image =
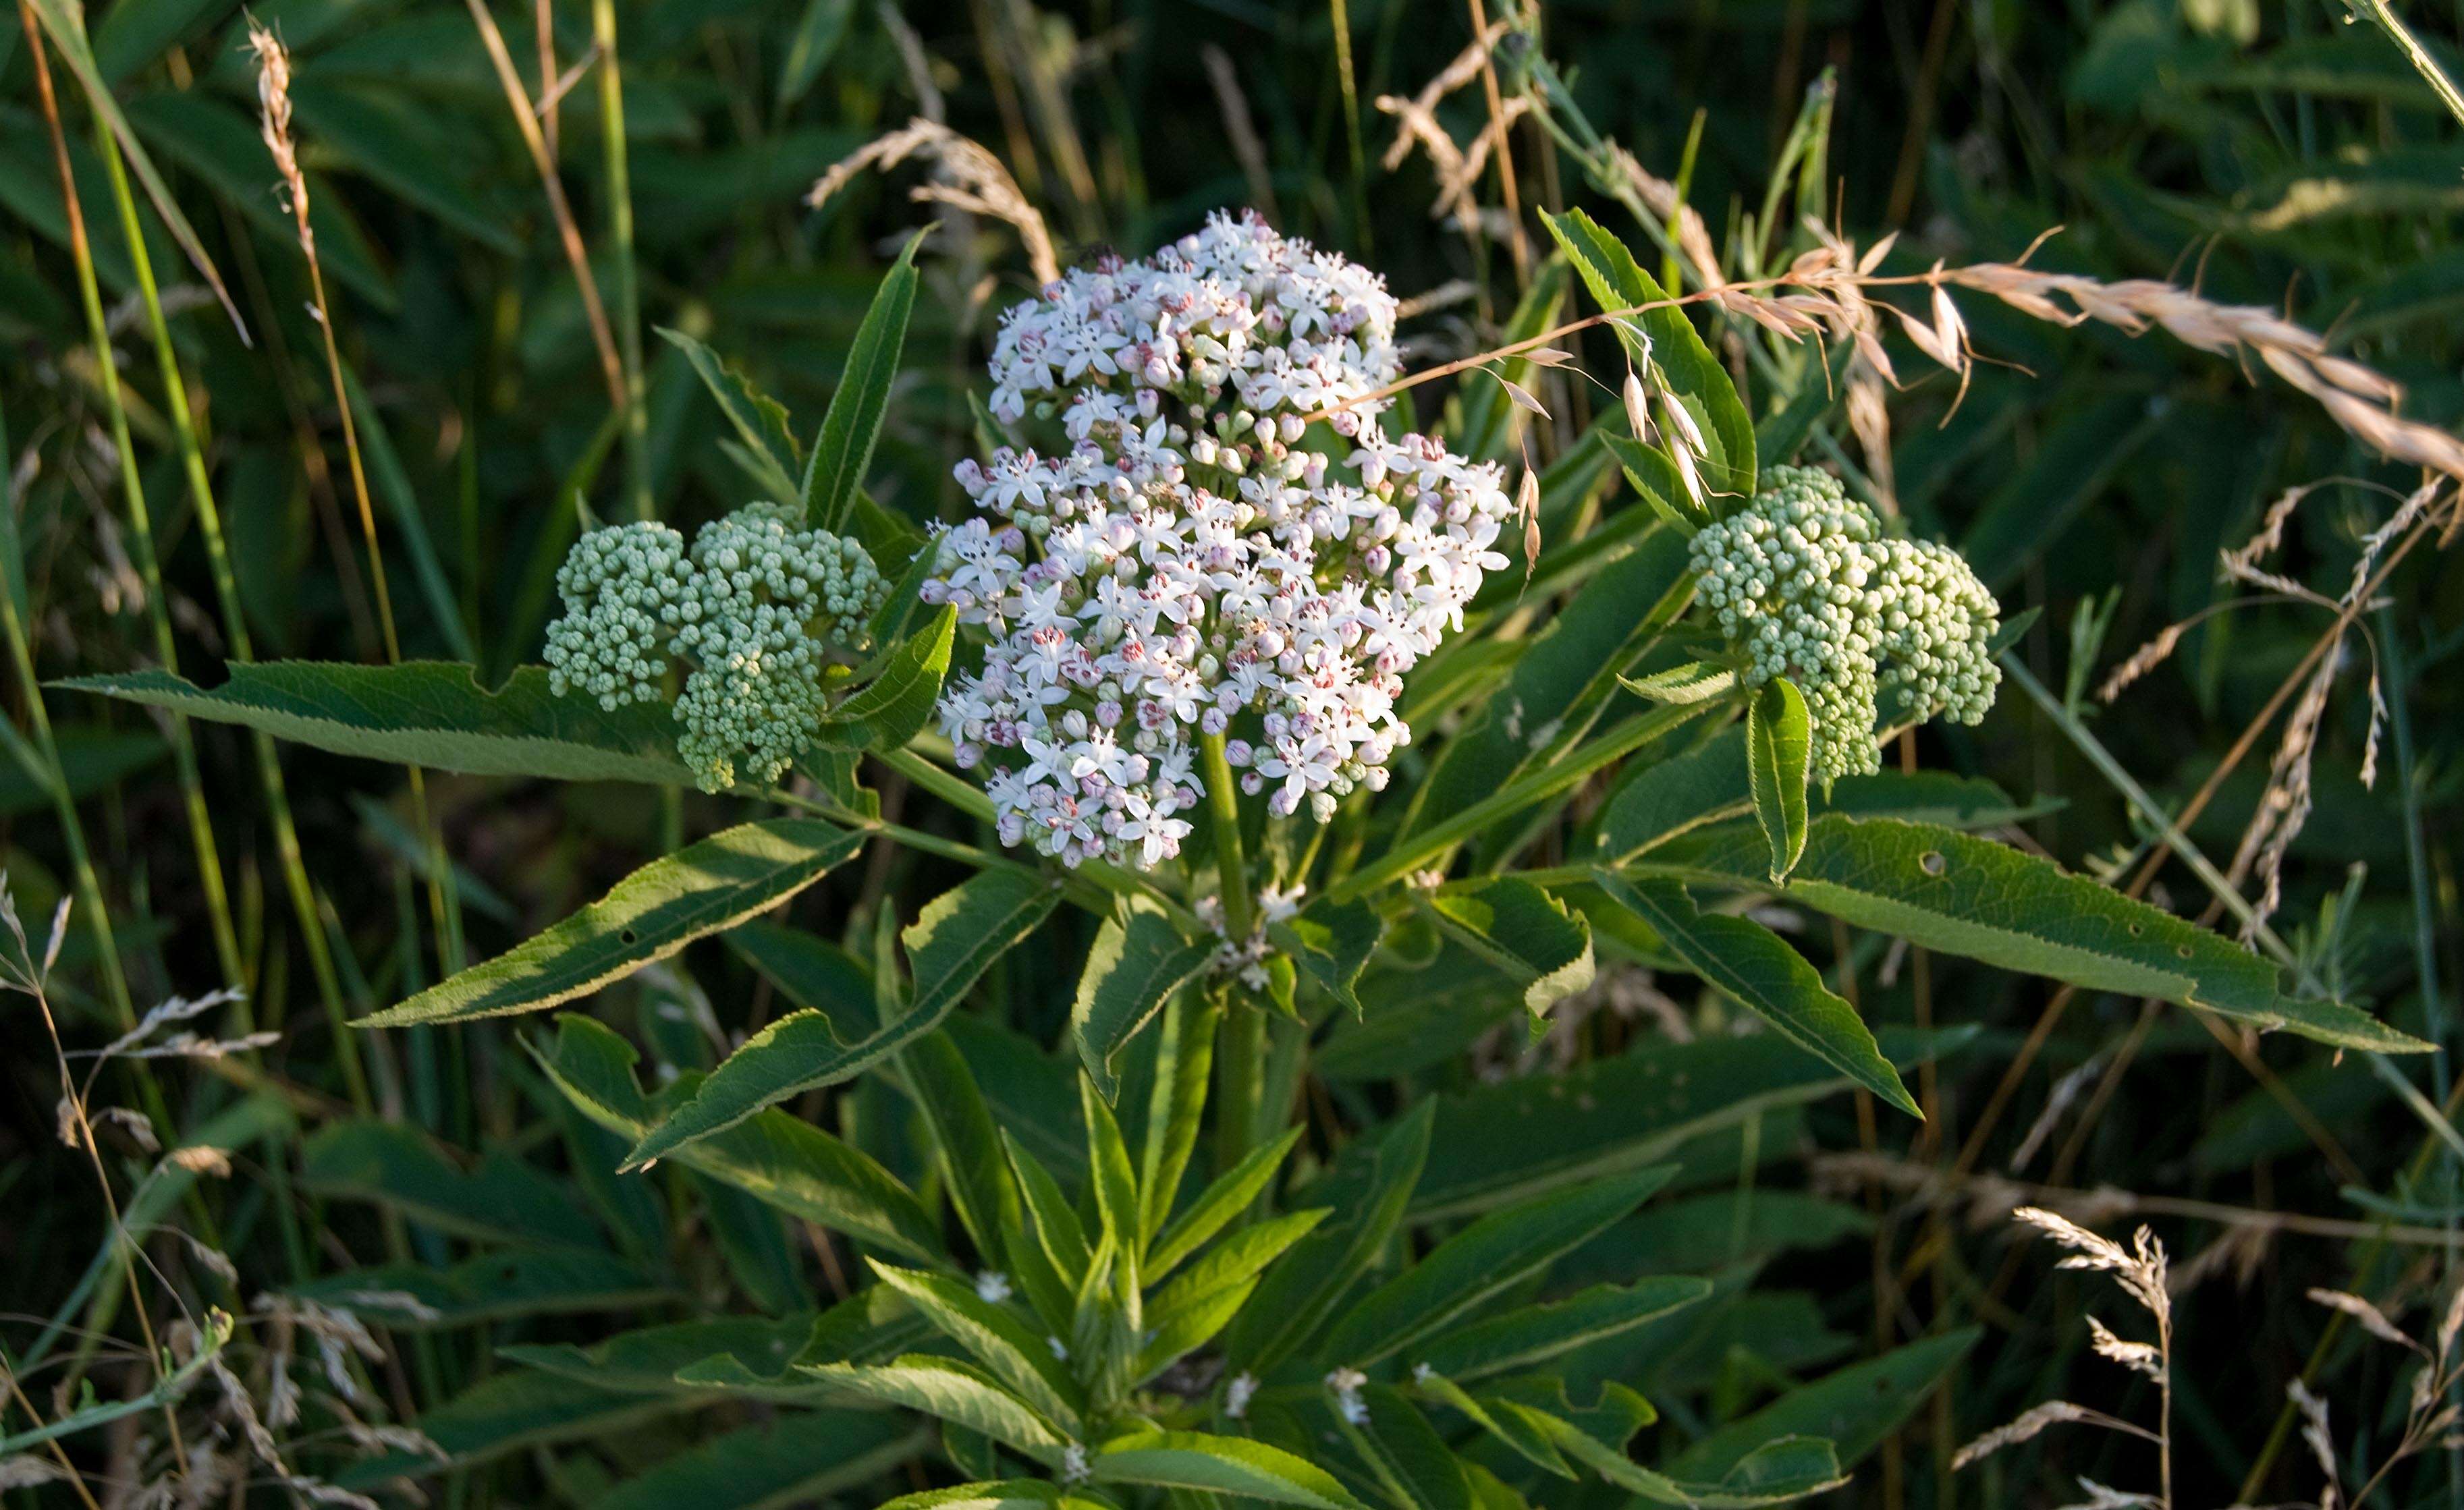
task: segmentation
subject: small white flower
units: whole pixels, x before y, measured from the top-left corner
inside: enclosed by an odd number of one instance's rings
[[[1359,1392],[1368,1381],[1364,1372],[1349,1368],[1338,1368],[1325,1376],[1325,1383],[1336,1397],[1336,1408],[1345,1420],[1353,1425],[1365,1425],[1369,1418],[1368,1409]]]
[[[1004,315],[991,361],[996,417],[1059,416],[1053,449],[1007,448],[954,470],[979,514],[945,534],[926,601],[951,603],[990,634],[981,670],[949,677],[938,711],[943,731],[983,775],[1000,837],[1074,864],[1093,857],[1151,869],[1177,855],[1199,799],[1193,772],[1199,735],[1231,734],[1245,792],[1272,792],[1273,811],[1326,820],[1354,784],[1383,788],[1386,762],[1411,736],[1395,711],[1404,673],[1460,624],[1485,575],[1508,564],[1495,546],[1511,509],[1498,466],[1466,462],[1426,436],[1387,437],[1368,423],[1385,405],[1367,398],[1397,374],[1394,301],[1372,273],[1245,217],[1223,216],[1140,262],[1105,257]],[[1310,415],[1342,403],[1329,427],[1357,448],[1337,469],[1322,454],[1295,450]]]
[[[1008,1300],[1012,1293],[1012,1286],[1005,1275],[998,1271],[982,1270],[975,1277],[974,1287],[979,1298],[988,1303],[1000,1303]]]
[[[1250,1402],[1259,1388],[1259,1382],[1253,1374],[1244,1371],[1231,1378],[1226,1387],[1224,1412],[1228,1418],[1243,1419]]]

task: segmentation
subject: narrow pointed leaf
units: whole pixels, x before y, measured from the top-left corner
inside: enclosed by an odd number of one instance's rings
[[[1558,1302],[1530,1305],[1465,1324],[1433,1339],[1410,1356],[1413,1363],[1457,1380],[1472,1380],[1529,1368],[1565,1351],[1651,1322],[1709,1296],[1711,1281],[1695,1276],[1659,1276],[1642,1280],[1630,1286],[1598,1285]]]
[[[1757,694],[1747,720],[1748,761],[1751,795],[1758,821],[1771,849],[1771,880],[1784,883],[1804,850],[1808,824],[1807,791],[1810,724],[1801,691],[1786,678],[1774,678]]]
[[[864,1037],[843,1040],[826,1016],[810,1010],[789,1014],[757,1034],[712,1072],[693,1095],[634,1147],[627,1167],[641,1166],[803,1091],[847,1080],[934,1032],[995,958],[1031,932],[1054,906],[1058,893],[1043,877],[1021,870],[983,871],[932,903],[903,935],[915,974],[914,995],[905,1011]]]
[[[798,495],[790,471],[800,451],[787,427],[787,413],[783,405],[761,390],[748,376],[701,340],[673,329],[658,326],[657,333],[681,351],[756,462],[758,477],[781,504]]]
[[[1095,1482],[1191,1490],[1321,1510],[1369,1510],[1331,1476],[1306,1460],[1264,1442],[1188,1432],[1147,1432],[1108,1442],[1091,1459],[1090,1468]]]
[[[870,1156],[807,1123],[781,1112],[769,1112],[679,1150],[677,1160],[689,1169],[745,1193],[767,1206],[826,1229],[843,1232],[912,1258],[934,1262],[945,1257],[937,1226],[912,1192]],[[592,1019],[570,1014],[559,1018],[559,1035],[550,1046],[531,1045],[532,1056],[548,1078],[587,1118],[630,1144],[651,1128],[659,1113],[635,1082],[636,1051],[623,1039]]]
[[[971,1288],[946,1277],[874,1262],[873,1267],[880,1279],[919,1309],[935,1327],[965,1348],[994,1376],[1055,1425],[1075,1434],[1083,1403],[1078,1384],[1052,1352],[1044,1338],[1011,1311],[981,1299]]]
[[[1088,1074],[1108,1103],[1119,1089],[1111,1065],[1120,1050],[1182,987],[1203,971],[1215,952],[1212,939],[1186,940],[1160,912],[1143,909],[1132,912],[1126,923],[1109,917],[1099,929],[1078,986],[1071,1016],[1072,1035]]]
[[[1683,885],[1667,878],[1640,878],[1630,882],[1603,873],[1600,887],[1613,900],[1651,925],[1673,953],[1706,982],[1756,1013],[1789,1039],[1847,1074],[1851,1079],[1911,1115],[1922,1115],[1896,1070],[1881,1054],[1871,1032],[1848,1003],[1825,986],[1818,972],[1781,936],[1750,919],[1698,911]]]
[[[1322,1349],[1327,1357],[1358,1367],[1411,1348],[1491,1298],[1546,1268],[1557,1258],[1630,1213],[1675,1173],[1674,1166],[1661,1166],[1545,1196],[1485,1215],[1362,1299],[1337,1323]]]
[[[614,886],[606,896],[497,958],[471,968],[385,1012],[362,1019],[363,1025],[385,1027],[418,1025],[532,1011],[574,997],[675,952],[693,939],[726,929],[793,895],[860,850],[868,836],[810,819],[776,819],[727,829],[644,866]]]
[[[878,675],[825,713],[816,743],[822,750],[893,751],[903,748],[928,723],[949,667],[956,627],[955,610],[945,606],[891,653]]]
[[[803,1370],[824,1383],[847,1392],[918,1411],[980,1433],[1047,1466],[1058,1465],[1066,1442],[1058,1430],[979,1369],[954,1360],[911,1354],[887,1365],[864,1367],[832,1364],[804,1366]]]
[[[1251,1206],[1269,1182],[1305,1129],[1295,1126],[1272,1142],[1254,1149],[1199,1194],[1181,1216],[1166,1227],[1149,1253],[1146,1277],[1151,1282],[1161,1278]]]
[[[2209,930],[2005,844],[1934,825],[1884,819],[1857,820],[1834,815],[1816,820],[1784,894],[1856,925],[1904,937],[1913,943],[2097,990],[2180,1002],[2264,1028],[2283,1028],[2328,1043],[2385,1052],[2426,1052],[2431,1046],[2346,1004],[2281,995],[2276,966]],[[1767,849],[1758,833],[1745,839],[1707,836],[1696,851],[1648,867],[1721,885],[1767,889]]]
[[[1699,464],[1705,481],[1715,493],[1750,497],[1756,486],[1755,436],[1751,421],[1728,373],[1704,342],[1684,310],[1668,302],[1669,295],[1636,261],[1629,250],[1581,209],[1542,215],[1545,224],[1573,263],[1595,300],[1606,310],[1656,305],[1614,322],[1629,354],[1639,365],[1647,356],[1693,420],[1710,453]]]
[[[824,530],[839,531],[861,486],[879,434],[901,353],[918,279],[913,261],[922,232],[911,238],[882,284],[850,347],[842,382],[831,402],[807,466],[803,490],[808,525]]]
[[[608,711],[587,697],[552,695],[544,667],[523,667],[495,692],[481,689],[472,666],[435,661],[381,666],[293,661],[232,665],[225,683],[209,690],[159,668],[74,679],[50,684],[264,732],[284,739],[338,754],[467,774],[685,785],[693,777],[675,751],[673,714],[662,705],[635,704]]]

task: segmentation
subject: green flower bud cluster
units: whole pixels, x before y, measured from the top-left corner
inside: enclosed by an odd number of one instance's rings
[[[1836,479],[1812,468],[1769,468],[1766,489],[1743,511],[1698,533],[1691,546],[1702,595],[1732,646],[1748,663],[1744,678],[1749,689],[1785,675],[1805,693],[1811,724],[1810,772],[1822,782],[1880,769],[1875,735],[1881,694],[1886,688],[1903,696],[1909,712],[1974,725],[1990,710],[2000,676],[1989,654],[1999,607],[1961,557],[1940,544],[1885,538],[1872,511],[1846,496]]]
[[[762,502],[706,524],[687,551],[682,535],[662,524],[639,523],[589,531],[573,547],[558,577],[565,612],[547,631],[551,691],[591,695],[606,709],[662,697],[671,658],[689,668],[675,711],[682,729],[677,747],[704,791],[721,791],[740,778],[774,782],[814,739],[827,707],[825,689],[833,651],[860,649],[865,624],[886,600],[887,587],[868,553],[852,539],[803,527],[798,513]]]

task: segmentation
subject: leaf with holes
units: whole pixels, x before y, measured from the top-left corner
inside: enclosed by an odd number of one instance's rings
[[[2267,1029],[2284,1029],[2329,1043],[2382,1052],[2427,1052],[2431,1046],[2342,1002],[2291,997],[2280,993],[2277,967],[2216,934],[2008,845],[1934,825],[1883,819],[1858,820],[1835,815],[1816,820],[1784,894],[1856,925],[1904,937],[1912,943],[2100,991],[2175,1001]],[[1645,859],[1631,867],[1715,885],[1768,889],[1768,845],[1755,833],[1706,835],[1690,852]]]

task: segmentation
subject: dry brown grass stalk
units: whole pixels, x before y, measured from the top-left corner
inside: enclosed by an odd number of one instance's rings
[[[586,319],[615,410],[623,414],[629,406],[623,365],[612,328],[588,262],[587,251],[557,171],[555,157],[542,132],[539,106],[529,98],[497,24],[483,0],[466,0],[517,126],[539,175],[562,250],[575,277]],[[543,77],[543,89],[552,81]]]
[[[885,170],[916,157],[933,164],[934,178],[909,191],[914,201],[942,204],[1002,221],[1018,230],[1039,285],[1057,281],[1061,272],[1046,224],[998,157],[978,142],[937,122],[919,116],[898,130],[883,135],[831,166],[806,195],[806,205],[818,209],[868,168]]]

